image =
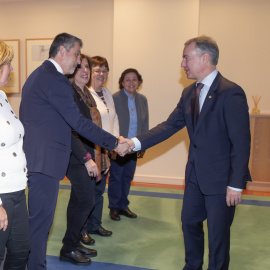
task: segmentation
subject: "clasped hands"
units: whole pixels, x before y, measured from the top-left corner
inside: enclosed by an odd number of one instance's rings
[[[123,157],[124,156],[128,153],[132,152],[132,150],[133,150],[135,146],[134,142],[130,139],[124,138],[123,136],[119,136],[121,137],[118,137],[118,141],[119,141],[117,148],[114,150],[118,153],[117,154]]]

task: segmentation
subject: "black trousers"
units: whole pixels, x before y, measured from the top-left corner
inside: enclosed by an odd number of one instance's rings
[[[94,208],[87,221],[83,229],[82,228],[82,233],[87,232],[95,231],[100,229],[101,227],[102,222],[103,204],[104,200],[103,195],[105,191],[106,185],[106,181],[108,174],[106,174],[102,173],[102,177],[101,181],[100,181],[94,185],[95,200],[95,204]]]
[[[70,165],[68,171],[67,176],[71,183],[71,191],[70,198],[67,209],[67,229],[64,237],[62,241],[63,243],[63,248],[66,252],[70,252],[76,249],[80,242],[80,233],[88,217],[93,210],[95,205],[95,193],[94,193],[96,182],[94,178],[90,178],[84,165]]]
[[[28,216],[26,204],[25,191],[21,190],[16,192],[1,194],[2,203],[8,217],[8,226],[6,231],[0,230],[0,265],[3,260],[5,252],[5,247],[7,250],[6,258],[4,265],[4,270],[25,270],[30,249],[29,228]]]

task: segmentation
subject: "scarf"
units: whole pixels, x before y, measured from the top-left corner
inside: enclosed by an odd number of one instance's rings
[[[99,111],[98,111],[96,103],[92,95],[86,86],[85,85],[83,90],[74,83],[72,85],[74,89],[78,92],[84,102],[87,106],[90,111],[91,119],[92,117],[92,122],[98,126],[98,127],[102,128],[101,116]],[[110,167],[110,162],[108,156],[108,151],[95,144],[94,143],[94,148],[95,162],[98,168],[98,177],[97,175],[96,181],[100,181],[102,178],[101,173]]]

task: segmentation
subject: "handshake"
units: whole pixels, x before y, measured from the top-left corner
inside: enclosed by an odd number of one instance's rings
[[[123,157],[124,156],[128,153],[132,152],[135,146],[134,142],[133,141],[133,140],[125,138],[121,136],[119,137],[118,138],[118,145],[116,149],[115,148],[115,152],[119,155]]]

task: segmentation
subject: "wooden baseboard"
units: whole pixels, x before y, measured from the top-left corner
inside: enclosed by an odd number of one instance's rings
[[[261,191],[265,191],[270,192],[270,183],[264,182],[258,182],[254,181],[252,182],[248,182],[247,185],[247,190]]]
[[[185,182],[184,178],[168,177],[153,176],[143,175],[135,175],[133,181],[135,183],[143,183],[160,184],[173,185],[182,186],[186,183]],[[264,182],[258,182],[254,181],[252,182],[248,182],[247,186],[247,190],[260,191],[270,192],[270,183]]]
[[[184,185],[185,183],[184,179],[179,177],[180,178],[172,177],[165,177],[153,176],[139,175],[135,175],[133,181],[133,182],[148,183],[161,184],[178,185]]]

